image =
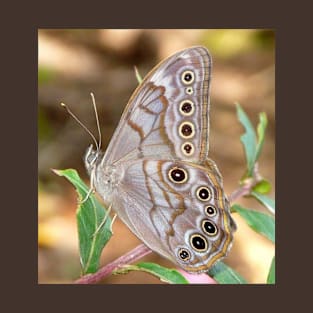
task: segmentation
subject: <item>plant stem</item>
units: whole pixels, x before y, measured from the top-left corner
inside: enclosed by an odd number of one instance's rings
[[[254,184],[253,180],[249,180],[248,182],[240,187],[234,191],[233,191],[229,197],[229,199],[230,203],[236,200],[237,199],[250,194],[251,190],[254,185]]]
[[[255,185],[255,184],[259,182],[262,178],[259,172],[258,165],[257,161],[254,165],[253,171],[253,175],[244,181],[244,184],[234,191],[229,197],[229,199],[230,203],[234,201],[239,198],[243,197],[250,194],[252,189]]]
[[[97,272],[93,274],[88,274],[82,277],[75,281],[75,284],[94,284],[100,281],[109,275],[115,270],[123,266],[124,265],[132,263],[140,259],[146,255],[151,253],[153,251],[147,247],[142,243],[129,252],[103,267]],[[229,201],[232,202],[239,198],[249,194],[255,182],[255,181],[251,179],[234,191],[229,197]]]
[[[152,250],[151,250],[143,244],[141,244],[126,254],[122,256],[110,263],[101,268],[99,271],[93,274],[88,274],[75,281],[76,284],[92,284],[96,283],[100,281],[107,276],[112,273],[112,271],[117,269],[122,266],[133,262],[152,252]]]

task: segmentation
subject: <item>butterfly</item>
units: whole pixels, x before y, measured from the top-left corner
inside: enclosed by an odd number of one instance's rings
[[[200,273],[206,271],[217,261],[226,256],[232,244],[233,236],[236,226],[230,214],[230,204],[224,191],[222,177],[214,161],[208,158],[209,146],[209,92],[212,63],[211,56],[205,47],[197,46],[182,50],[167,58],[150,71],[134,92],[129,101],[105,153],[100,150],[100,146],[88,148],[84,159],[87,170],[91,178],[91,186],[102,198],[105,204],[110,205],[119,217],[140,240],[152,250],[170,260],[186,271],[193,273]]]

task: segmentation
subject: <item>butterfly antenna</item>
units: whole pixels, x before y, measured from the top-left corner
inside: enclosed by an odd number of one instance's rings
[[[89,134],[93,140],[97,148],[97,150],[100,150],[100,146],[101,142],[100,140],[99,145],[95,137],[87,127],[83,124],[67,106],[66,104],[62,103],[61,102],[61,106],[66,109],[66,110],[71,117]],[[98,117],[97,120],[98,122]],[[101,138],[99,139],[101,140]]]
[[[101,132],[99,120],[98,115],[95,99],[94,94],[91,92],[90,94],[92,98],[93,105],[95,113],[96,120],[98,132],[99,139],[98,150],[100,150],[101,146]]]

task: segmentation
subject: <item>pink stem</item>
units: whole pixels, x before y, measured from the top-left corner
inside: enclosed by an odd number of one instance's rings
[[[251,179],[251,181],[246,184],[240,187],[234,191],[233,191],[229,197],[229,199],[230,203],[236,200],[237,199],[250,194],[252,188],[254,184]]]
[[[141,244],[129,252],[110,263],[103,267],[97,272],[93,274],[88,274],[82,277],[75,281],[76,284],[92,284],[96,283],[100,281],[107,276],[112,273],[113,270],[117,269],[122,266],[136,261],[146,255],[152,252],[150,249],[143,244]]]

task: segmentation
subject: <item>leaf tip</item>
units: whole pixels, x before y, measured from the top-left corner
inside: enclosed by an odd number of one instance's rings
[[[141,83],[143,79],[142,78],[136,66],[134,66],[135,74],[137,81],[139,84]]]
[[[237,101],[234,102],[234,103],[236,106],[237,111],[242,110],[242,108],[239,102]]]
[[[61,176],[61,172],[63,171],[56,169],[50,168],[50,170],[54,173],[59,176]]]

